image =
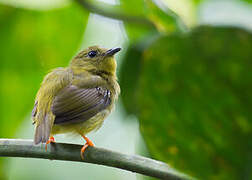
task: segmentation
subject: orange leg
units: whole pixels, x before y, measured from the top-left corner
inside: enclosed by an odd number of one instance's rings
[[[47,145],[51,143],[55,143],[55,140],[53,136],[52,135],[46,143],[45,148],[46,152],[47,150]]]
[[[90,146],[94,146],[93,142],[85,136],[81,136],[85,139],[86,143],[85,144],[81,149],[81,158],[84,159],[84,153],[87,147]]]

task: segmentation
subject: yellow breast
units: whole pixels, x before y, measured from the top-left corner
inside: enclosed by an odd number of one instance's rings
[[[111,110],[105,109],[97,114],[93,117],[85,121],[80,123],[76,123],[59,125],[54,125],[52,129],[51,135],[59,134],[68,133],[76,134],[85,135],[92,131],[97,130],[101,127],[103,123],[105,118],[109,115],[110,111]]]

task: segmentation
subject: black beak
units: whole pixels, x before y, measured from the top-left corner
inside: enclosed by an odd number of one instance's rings
[[[112,49],[108,49],[110,50],[106,51],[105,56],[113,56],[113,55],[121,50],[121,48],[114,48]]]

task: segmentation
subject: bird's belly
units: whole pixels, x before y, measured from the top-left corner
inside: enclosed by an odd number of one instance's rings
[[[83,122],[79,123],[66,124],[58,125],[53,125],[51,133],[51,135],[66,133],[71,133],[76,134],[85,135],[90,132],[94,130],[98,130],[102,125],[104,120],[108,115],[110,112],[110,111],[106,109],[102,111],[101,111],[91,118]]]

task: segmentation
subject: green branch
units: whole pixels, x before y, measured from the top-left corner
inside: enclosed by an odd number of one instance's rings
[[[84,160],[81,159],[80,154],[81,145],[72,144],[56,143],[50,144],[47,152],[44,145],[34,145],[32,140],[3,139],[0,139],[0,156],[11,157],[39,158],[45,159],[56,160],[76,161],[103,165],[122,169],[161,179],[178,180],[188,179],[188,177],[182,174],[175,171],[166,164],[162,162],[139,156],[133,155],[128,155],[100,148],[94,147],[88,147],[84,154]]]
[[[93,2],[89,2],[89,0],[74,0],[77,2],[84,8],[93,13],[94,13],[107,17],[124,21],[124,22],[128,22],[138,24],[144,25],[148,26],[152,28],[155,28],[155,25],[148,19],[144,17],[138,16],[133,16],[122,12],[122,10],[116,5],[109,5],[109,4],[94,0],[91,1]]]

